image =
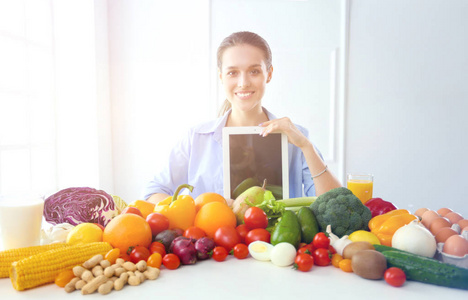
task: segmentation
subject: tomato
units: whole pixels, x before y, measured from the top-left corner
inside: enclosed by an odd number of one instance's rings
[[[330,254],[331,256],[331,254],[328,249],[320,248],[319,249],[315,249],[313,253],[314,263],[319,266],[328,266],[331,262]]]
[[[385,271],[384,276],[385,281],[389,284],[395,287],[399,287],[403,285],[405,283],[406,279],[406,275],[405,275],[404,271],[399,268],[395,267],[390,267]]]
[[[328,249],[330,245],[330,241],[326,234],[322,232],[318,232],[314,237],[312,242],[313,246],[317,249],[319,248]]]
[[[345,259],[340,255],[341,254],[336,253],[332,255],[331,262],[334,267],[339,268],[340,268],[339,264],[341,260]]]
[[[119,256],[119,258],[121,258],[125,261],[130,261],[130,257],[129,254],[128,254],[125,252],[121,252]]]
[[[164,244],[163,244],[160,242],[152,242],[149,248],[150,254],[159,253],[163,258],[165,254],[166,256],[166,250]]]
[[[334,247],[330,245],[329,245],[328,249],[331,253],[332,254],[336,254],[337,253]]]
[[[311,244],[305,244],[305,245],[299,248],[297,252],[297,254],[301,254],[306,253],[304,254],[312,255],[312,254],[315,249],[313,245]]]
[[[64,287],[74,278],[75,278],[75,275],[72,269],[66,269],[68,270],[61,271],[55,278],[55,284],[58,286],[63,288]]]
[[[296,256],[294,264],[294,268],[300,271],[306,272],[311,270],[312,267],[314,263],[314,259],[311,255],[307,254],[300,254]]]
[[[111,264],[114,264],[117,258],[119,258],[120,254],[120,249],[118,248],[113,248],[113,249],[109,251],[105,254],[104,259],[108,260]]]
[[[157,268],[161,268],[160,267],[162,263],[162,256],[160,253],[156,252],[152,254],[151,254],[147,260],[147,265],[151,267]]]
[[[241,242],[245,243],[245,238],[248,232],[249,232],[249,228],[245,224],[241,224],[236,227],[236,229],[239,234],[241,238]]]
[[[153,237],[165,230],[169,229],[169,219],[164,215],[159,213],[153,212],[155,213],[150,213],[146,218],[146,220],[150,226],[152,233]]]
[[[244,215],[244,222],[249,229],[263,228],[264,230],[268,225],[268,218],[265,212],[261,209],[257,207],[251,207],[246,210],[246,211]]]
[[[195,226],[191,226],[185,230],[183,236],[186,237],[196,240],[197,240],[203,237],[207,236],[205,232],[200,228]]]
[[[241,242],[241,239],[239,234],[235,228],[236,227],[230,226],[223,226],[219,228],[215,231],[214,237],[215,245],[224,247],[227,251],[231,251],[232,248],[237,244]]]
[[[256,229],[250,230],[247,234],[245,240],[246,245],[249,245],[251,242],[260,240],[265,242],[270,243],[270,234],[266,229],[258,228]]]
[[[353,272],[352,268],[351,259],[341,259],[338,264],[340,269],[345,272]]]
[[[239,259],[243,259],[247,257],[249,253],[248,246],[242,243],[240,243],[235,245],[232,251],[232,253],[235,257]]]
[[[134,214],[138,215],[142,217],[143,217],[142,213],[141,212],[138,208],[134,207],[127,206],[127,207],[122,210],[121,214],[131,213]]]
[[[149,257],[150,256],[150,252],[148,248],[141,246],[136,246],[130,253],[130,261],[131,261],[136,264],[137,263],[142,260],[146,261]]]
[[[180,260],[178,256],[172,253],[169,253],[164,256],[162,260],[162,263],[167,269],[172,270],[177,269],[180,265]]]
[[[228,255],[228,251],[225,248],[221,246],[218,246],[213,249],[212,258],[217,261],[220,262],[225,260]]]

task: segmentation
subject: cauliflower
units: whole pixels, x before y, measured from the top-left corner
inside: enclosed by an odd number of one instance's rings
[[[368,223],[371,218],[371,212],[348,188],[340,187],[331,190],[319,196],[315,202],[309,205],[317,219],[321,231],[325,232],[327,225],[331,225],[332,232],[340,237],[351,234],[353,232],[359,230],[368,230]]]

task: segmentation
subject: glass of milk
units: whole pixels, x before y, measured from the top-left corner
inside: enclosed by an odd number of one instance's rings
[[[4,195],[0,195],[0,250],[4,250],[39,245],[43,214],[44,202],[44,197],[39,195],[17,193],[19,194]]]

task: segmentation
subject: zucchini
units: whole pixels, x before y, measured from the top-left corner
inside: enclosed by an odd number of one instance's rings
[[[408,280],[417,281],[441,286],[468,290],[468,269],[461,268],[454,265],[448,264],[434,259],[400,251],[383,251],[382,253],[386,258],[388,267],[397,267],[404,271]]]
[[[376,251],[380,252],[389,251],[393,251],[406,253],[410,253],[410,252],[402,250],[388,246],[383,245],[379,244],[373,244],[374,247]]]

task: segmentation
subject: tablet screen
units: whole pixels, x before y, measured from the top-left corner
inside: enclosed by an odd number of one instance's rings
[[[231,127],[223,129],[224,181],[225,197],[234,199],[247,188],[254,185],[261,186],[266,179],[266,189],[272,191],[276,199],[283,199],[283,191],[288,196],[289,192],[287,154],[287,136],[280,134],[270,134],[266,137],[259,136],[259,127]]]

